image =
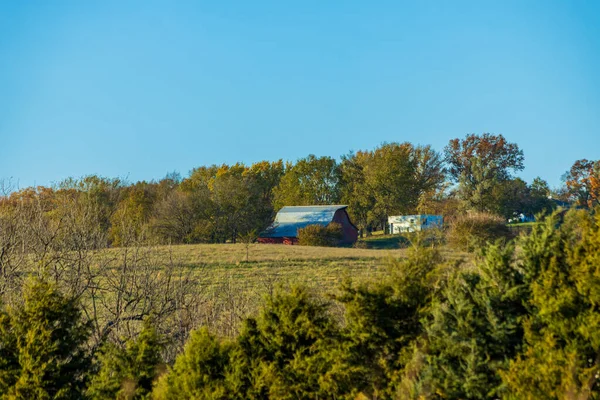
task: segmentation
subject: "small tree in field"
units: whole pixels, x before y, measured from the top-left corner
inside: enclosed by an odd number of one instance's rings
[[[307,226],[298,230],[299,245],[312,246],[328,246],[332,247],[338,245],[343,236],[342,226],[338,223],[330,223],[329,225],[325,226],[316,224]]]
[[[241,240],[244,245],[246,252],[246,257],[245,262],[248,263],[249,261],[249,253],[250,245],[257,239],[258,235],[256,230],[253,230],[247,233],[239,236]]]

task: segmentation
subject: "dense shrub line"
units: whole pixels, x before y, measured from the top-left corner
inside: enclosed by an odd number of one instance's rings
[[[0,178],[0,216],[23,213],[23,207],[34,207],[42,214],[46,225],[55,228],[67,220],[76,221],[99,233],[93,244],[98,248],[131,246],[137,244],[216,243],[233,242],[261,232],[270,225],[277,211],[286,206],[346,204],[351,219],[363,234],[385,229],[389,215],[436,214],[447,217],[473,211],[491,213],[507,220],[522,214],[531,216],[539,212],[551,210],[556,204],[548,196],[588,207],[598,204],[600,163],[578,162],[571,171],[565,187],[557,191],[551,191],[546,182],[539,177],[529,184],[512,174],[523,169],[524,156],[517,144],[508,142],[502,135],[472,135],[451,140],[442,153],[430,147],[405,143],[384,143],[374,149],[351,152],[337,160],[331,157],[310,155],[295,162],[262,161],[247,165],[242,163],[195,167],[185,178],[174,172],[157,181],[129,183],[117,178],[113,179],[92,175],[77,179],[69,178],[51,187],[31,187],[18,190]],[[74,248],[84,231],[73,231],[66,233]]]

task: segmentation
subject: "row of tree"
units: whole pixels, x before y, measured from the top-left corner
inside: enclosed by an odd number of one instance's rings
[[[67,210],[74,207],[84,210],[88,223],[100,226],[106,233],[107,242],[98,245],[127,246],[134,242],[185,243],[234,241],[260,232],[268,226],[277,210],[286,205],[315,205],[339,203],[348,204],[351,218],[364,234],[384,227],[388,215],[423,213],[442,214],[446,217],[470,210],[493,213],[508,219],[517,214],[531,215],[554,207],[549,195],[565,201],[574,201],[582,207],[591,207],[600,201],[600,161],[579,160],[565,176],[565,188],[552,192],[545,181],[537,177],[530,185],[512,174],[523,169],[524,156],[517,144],[508,142],[502,135],[473,135],[451,140],[442,154],[427,146],[416,146],[409,143],[385,143],[373,150],[347,154],[338,162],[330,157],[309,156],[292,163],[262,161],[248,166],[242,164],[198,167],[183,179],[178,174],[171,174],[157,182],[140,182],[128,184],[120,180],[90,176],[79,179],[68,179],[51,188],[43,187],[29,188],[0,197],[0,209],[13,208],[23,202],[37,202],[52,223],[59,223]]]
[[[388,274],[378,283],[345,282],[333,299],[324,299],[296,286],[270,294],[256,317],[246,319],[239,334],[230,339],[218,338],[204,328],[194,331],[173,364],[164,362],[161,353],[168,338],[156,332],[152,315],[147,317],[138,336],[117,344],[109,343],[90,349],[86,344],[91,327],[85,322],[77,300],[62,293],[44,278],[28,281],[22,305],[0,310],[0,397],[11,399],[145,399],[501,399],[592,399],[600,397],[600,317],[597,307],[600,297],[600,220],[581,210],[571,212],[562,219],[558,213],[535,227],[530,235],[520,237],[517,245],[497,243],[485,247],[473,266],[444,261],[435,249],[415,247],[409,259],[390,262]],[[331,316],[332,300],[344,309],[344,325]]]

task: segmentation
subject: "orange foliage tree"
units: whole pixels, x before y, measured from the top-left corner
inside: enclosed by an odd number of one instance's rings
[[[571,168],[563,177],[570,197],[579,205],[590,209],[596,205],[600,205],[600,160],[595,161],[584,159],[576,161]]]

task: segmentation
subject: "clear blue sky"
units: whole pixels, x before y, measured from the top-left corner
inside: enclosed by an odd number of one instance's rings
[[[127,177],[130,181],[158,179],[174,169],[185,175],[199,165],[283,159],[292,160],[311,154],[339,157],[351,150],[370,149],[387,140],[429,144],[441,151],[449,139],[471,133],[501,133],[525,151],[526,167],[521,176],[529,181],[539,175],[554,185],[577,158],[600,159],[600,2],[593,0],[412,1],[408,2],[326,1],[56,1],[0,1],[0,178],[14,177],[21,187],[50,184],[68,177],[95,173],[110,177]]]

